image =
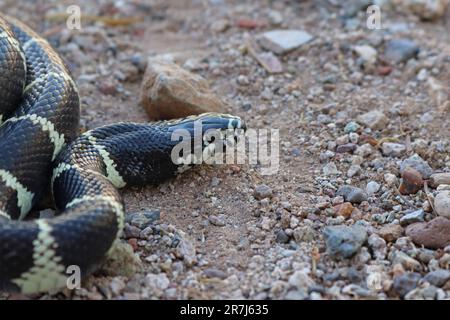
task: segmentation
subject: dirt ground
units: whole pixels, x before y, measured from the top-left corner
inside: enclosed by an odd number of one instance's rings
[[[423,138],[426,150],[421,154],[435,172],[449,171],[450,111],[438,107],[427,81],[431,77],[448,88],[450,82],[450,13],[436,21],[424,22],[411,13],[392,8],[382,9],[383,30],[368,30],[364,10],[351,11],[358,1],[346,1],[344,6],[338,1],[230,1],[226,0],[172,1],[80,1],[81,13],[90,16],[82,20],[82,30],[68,30],[61,16],[74,1],[4,1],[0,2],[0,11],[18,17],[48,39],[66,60],[80,89],[83,129],[124,120],[144,122],[149,120],[139,102],[141,82],[148,56],[169,56],[178,64],[207,79],[213,91],[226,102],[225,112],[241,116],[250,128],[280,129],[280,168],[275,175],[261,175],[259,165],[200,166],[158,187],[135,188],[123,191],[127,213],[160,210],[160,219],[152,223],[153,233],[147,238],[128,236],[126,240],[133,246],[144,268],[133,275],[108,275],[100,271],[85,281],[82,289],[54,294],[34,295],[26,298],[49,299],[197,299],[320,299],[424,297],[423,289],[429,286],[419,284],[407,289],[409,296],[396,286],[395,278],[413,271],[422,277],[433,269],[428,263],[434,258],[443,270],[441,259],[447,249],[423,249],[434,257],[426,263],[398,245],[398,238],[411,242],[403,230],[393,239],[385,239],[387,252],[384,258],[375,259],[375,249],[366,244],[351,260],[335,261],[327,254],[323,234],[324,227],[332,225],[352,225],[361,220],[369,235],[375,233],[389,223],[374,220],[373,215],[394,214],[390,223],[397,223],[406,210],[422,208],[427,200],[425,192],[400,197],[384,182],[386,172],[400,177],[398,163],[417,152],[414,142]],[[379,130],[369,130],[360,122],[358,148],[364,144],[363,136],[399,143],[407,147],[402,156],[388,157],[375,147],[373,155],[360,159],[360,172],[350,177],[347,173],[356,155],[334,152],[329,161],[323,159],[332,142],[345,135],[344,126],[372,109],[386,114],[389,122]],[[314,36],[313,40],[288,53],[277,56],[283,66],[283,73],[269,74],[246,50],[246,41],[272,29],[301,29]],[[338,202],[336,190],[345,183],[365,190],[368,181],[377,181],[382,190],[361,204],[354,204],[352,216],[339,220],[332,208]],[[383,52],[386,41],[398,38],[413,39],[420,49],[419,54],[405,63],[395,64],[383,61]],[[358,45],[369,45],[378,51],[379,58],[371,70],[364,69],[352,48]],[[388,255],[395,249],[406,253],[421,266],[413,270]],[[433,298],[450,298],[450,285],[435,286]],[[381,288],[369,288],[367,278],[376,271],[383,280]],[[258,200],[254,190],[265,184],[270,188],[270,198]],[[328,177],[322,169],[330,162],[335,163],[339,173]],[[425,221],[433,219],[433,212],[425,212]],[[133,22],[119,21],[118,17],[134,18]],[[111,17],[110,21],[99,21],[98,17]],[[425,79],[417,80],[422,69]]]

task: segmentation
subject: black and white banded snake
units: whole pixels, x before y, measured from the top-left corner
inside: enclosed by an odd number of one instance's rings
[[[177,174],[182,164],[172,161],[170,153],[177,141],[172,141],[171,136],[175,129],[184,129],[193,133],[194,123],[201,121],[203,134],[208,129],[220,130],[246,128],[239,117],[222,114],[205,114],[178,120],[152,123],[117,123],[90,130],[78,136],[79,128],[80,106],[77,87],[70,73],[60,57],[45,40],[19,21],[0,15],[0,251],[0,291],[29,293],[42,292],[61,288],[66,285],[66,267],[73,265],[79,266],[83,277],[93,272],[101,263],[120,235],[124,222],[124,208],[118,187],[156,184]],[[57,214],[56,218],[27,220],[27,215],[45,195],[50,183]]]

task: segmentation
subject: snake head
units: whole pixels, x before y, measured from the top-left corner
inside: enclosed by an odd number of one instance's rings
[[[182,172],[194,164],[208,163],[213,158],[217,160],[225,152],[227,148],[233,150],[239,138],[243,136],[247,128],[245,122],[239,117],[227,114],[213,113],[205,113],[198,115],[192,116],[178,120],[166,122],[169,127],[169,131],[172,135],[172,141],[177,141],[178,143],[172,151],[172,161],[179,166],[179,172]]]
[[[169,127],[170,131],[181,129],[188,130],[191,134],[195,134],[194,133],[195,126],[201,124],[201,130],[202,135],[209,130],[214,130],[241,129],[246,130],[246,125],[244,121],[239,117],[228,114],[214,113],[202,113],[204,114],[194,115],[184,118],[165,122]]]

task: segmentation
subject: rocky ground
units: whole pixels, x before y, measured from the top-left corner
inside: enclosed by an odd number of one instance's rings
[[[67,30],[64,12],[73,1],[4,1],[0,4],[1,11],[18,17],[46,37],[66,60],[80,88],[83,130],[122,120],[147,121],[146,109],[154,112],[158,106],[151,104],[152,73],[165,73],[154,66],[155,58],[177,64],[190,73],[176,69],[175,75],[193,77],[200,110],[205,104],[205,99],[223,99],[220,110],[242,116],[250,128],[280,129],[280,169],[275,175],[261,175],[261,165],[202,166],[160,186],[123,191],[128,214],[124,237],[137,258],[118,268],[107,267],[87,279],[80,290],[24,297],[4,294],[2,298],[69,299],[350,299],[450,299],[450,32],[450,9],[444,10],[446,1],[420,1],[392,0],[380,1],[382,29],[371,30],[366,26],[368,1],[230,1],[226,0],[194,1],[81,1],[82,30]],[[145,92],[140,93],[145,69]]]

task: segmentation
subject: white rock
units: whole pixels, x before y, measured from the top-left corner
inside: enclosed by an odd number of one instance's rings
[[[358,55],[358,56],[362,58],[364,62],[364,65],[368,67],[374,65],[377,59],[377,53],[376,49],[368,45],[363,45],[359,46],[354,46],[353,49]]]
[[[280,25],[283,21],[283,17],[281,13],[278,11],[272,10],[268,12],[268,17],[271,23],[275,25]]]
[[[380,187],[380,184],[375,181],[369,181],[366,186],[366,192],[368,195],[372,195],[379,191]]]
[[[286,53],[295,49],[308,42],[313,39],[312,35],[304,31],[300,30],[274,30],[272,31],[266,32],[262,35],[261,42],[262,46],[271,51],[277,54],[281,54]]]
[[[384,176],[384,181],[385,181],[387,186],[394,186],[398,184],[398,179],[394,174],[390,173],[386,173]]]
[[[146,282],[148,286],[154,290],[163,290],[167,289],[170,283],[170,282],[165,273],[155,274],[149,273],[151,274],[147,274],[146,278]]]
[[[450,191],[441,191],[436,195],[434,203],[435,209],[437,214],[441,216],[443,216],[450,219]]]

